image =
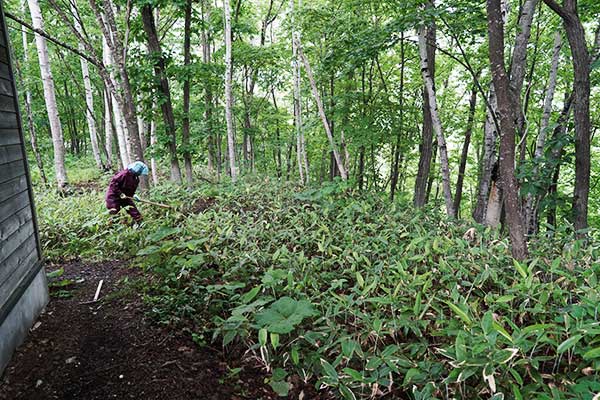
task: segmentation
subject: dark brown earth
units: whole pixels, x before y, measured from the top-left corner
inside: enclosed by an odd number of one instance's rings
[[[216,200],[217,199],[210,197],[206,197],[208,198],[199,198],[195,201],[190,210],[190,212],[197,214],[201,213],[210,208],[215,204]]]
[[[51,301],[25,342],[15,353],[11,362],[1,378],[0,399],[76,399],[80,400],[111,399],[173,399],[273,399],[277,397],[264,380],[265,376],[262,370],[240,362],[243,356],[233,354],[225,355],[216,350],[198,347],[184,334],[170,332],[153,324],[145,315],[145,307],[130,281],[142,278],[139,270],[127,267],[125,263],[115,262],[84,264],[77,262],[59,266],[49,266],[48,271],[64,267],[64,274],[60,279],[68,279],[75,282],[62,288],[53,287]],[[98,283],[102,278],[104,281],[99,302],[84,304],[93,299]],[[233,368],[241,368],[240,373],[231,373]]]

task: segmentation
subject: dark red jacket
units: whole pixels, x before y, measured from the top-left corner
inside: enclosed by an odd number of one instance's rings
[[[106,208],[119,210],[120,208],[128,206],[128,212],[134,219],[138,219],[141,216],[135,205],[131,199],[122,199],[120,195],[124,194],[128,197],[133,197],[139,184],[139,178],[126,168],[113,176],[106,193]]]

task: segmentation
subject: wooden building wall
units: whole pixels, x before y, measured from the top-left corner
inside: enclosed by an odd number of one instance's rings
[[[10,60],[10,56],[4,11],[0,0],[0,170],[0,326],[21,297],[41,268],[41,253],[38,239],[33,199],[26,155],[13,73]]]

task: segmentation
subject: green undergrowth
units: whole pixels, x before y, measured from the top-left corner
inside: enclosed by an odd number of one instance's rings
[[[136,230],[122,225],[108,227],[99,192],[66,199],[44,196],[41,209],[42,237],[48,255],[108,257],[118,254],[137,254],[136,261],[152,279],[143,294],[155,319],[176,329],[187,329],[199,344],[218,341],[227,348],[243,346],[250,361],[261,363],[268,372],[272,389],[284,396],[295,382],[303,381],[347,399],[376,397],[388,394],[401,398],[424,399],[441,398],[590,399],[600,391],[599,261],[600,247],[596,237],[585,246],[562,233],[532,240],[530,261],[519,263],[511,258],[506,237],[478,226],[473,241],[463,235],[473,226],[466,222],[451,222],[435,211],[421,212],[377,195],[358,195],[337,184],[305,190],[271,181],[254,179],[234,186],[203,186],[193,192],[163,186],[148,194],[151,199],[176,205],[176,210],[147,209],[145,225]],[[202,211],[189,209],[200,198]]]

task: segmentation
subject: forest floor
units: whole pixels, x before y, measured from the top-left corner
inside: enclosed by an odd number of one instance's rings
[[[113,398],[126,399],[270,399],[277,397],[264,382],[264,372],[243,364],[241,354],[224,354],[216,350],[198,347],[189,337],[158,326],[146,318],[145,306],[131,282],[142,279],[141,270],[129,268],[125,262],[115,262],[87,263],[73,262],[48,269],[65,268],[61,278],[67,285],[51,288],[51,300],[26,340],[16,351],[0,382],[0,399],[84,399],[88,400]],[[100,280],[104,280],[99,301],[90,304]]]

